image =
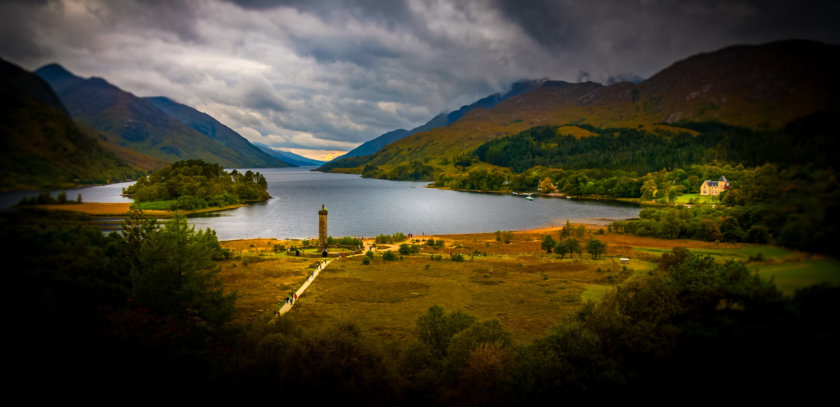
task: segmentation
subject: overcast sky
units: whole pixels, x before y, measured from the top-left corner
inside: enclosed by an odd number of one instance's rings
[[[770,0],[758,1],[631,0],[549,1],[498,0],[472,1],[305,1],[233,0],[203,1],[127,0],[0,0],[0,57],[31,70],[55,61],[82,77],[97,76],[139,96],[166,96],[210,114],[250,140],[320,159],[348,150],[389,130],[417,127],[442,111],[450,111],[507,87],[515,80],[541,78],[575,82],[586,72],[591,80],[606,83],[610,77],[650,76],[681,58],[735,44],[755,44],[787,38],[804,38],[840,44],[840,2]]]

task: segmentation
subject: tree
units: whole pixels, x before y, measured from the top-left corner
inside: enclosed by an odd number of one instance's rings
[[[546,193],[554,192],[556,190],[556,186],[554,185],[549,177],[546,177],[539,183],[538,188],[539,192]]]
[[[196,231],[193,226],[189,226],[184,216],[177,215],[160,228],[155,228],[155,221],[142,219],[142,215],[134,214],[127,219],[123,229],[124,233],[126,261],[131,281],[131,294],[135,305],[146,308],[155,313],[166,315],[192,313],[215,324],[228,322],[232,316],[236,294],[226,294],[217,275],[219,268],[212,259],[222,252],[214,230],[209,229]]]
[[[564,241],[563,244],[565,244],[568,250],[570,257],[575,253],[577,253],[581,256],[581,249],[580,244],[578,240],[574,238],[569,238]]]
[[[556,246],[556,242],[555,241],[550,235],[546,235],[543,239],[541,247],[544,251],[545,249],[547,253],[551,253],[552,249]]]
[[[746,234],[740,226],[738,220],[734,217],[728,217],[721,222],[720,230],[723,235],[725,241],[732,242],[736,242],[743,241],[746,235]]]
[[[592,257],[596,259],[606,252],[606,243],[594,238],[588,241],[587,246],[587,251]]]
[[[566,223],[563,227],[560,232],[560,237],[561,239],[570,237],[572,233],[572,228],[568,219]]]
[[[475,317],[464,313],[460,311],[455,311],[445,315],[442,306],[434,305],[423,315],[419,317],[416,323],[416,330],[418,339],[427,347],[434,357],[441,358],[446,355],[453,336],[472,325],[475,321]]]
[[[656,195],[657,191],[656,182],[652,179],[647,179],[643,184],[641,188],[642,195],[641,200],[652,200]]]
[[[561,242],[556,245],[554,249],[554,253],[560,255],[561,258],[565,258],[564,257],[568,252],[569,254],[569,249],[565,243]]]

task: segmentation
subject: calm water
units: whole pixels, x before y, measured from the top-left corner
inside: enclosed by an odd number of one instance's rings
[[[318,212],[323,202],[329,210],[329,234],[333,236],[371,236],[383,233],[441,234],[447,233],[490,232],[498,230],[513,230],[563,224],[568,219],[573,220],[595,218],[621,219],[637,216],[640,210],[637,206],[587,201],[541,198],[529,202],[522,197],[449,191],[425,188],[425,182],[403,182],[368,179],[346,174],[328,174],[312,171],[308,168],[286,168],[282,169],[256,169],[266,177],[272,199],[266,202],[215,214],[211,216],[190,218],[190,222],[201,228],[213,228],[221,240],[263,237],[290,238],[313,237],[317,235]],[[122,202],[125,198],[118,196],[125,184],[110,185],[66,192],[69,199],[73,199],[80,192],[86,202]]]
[[[122,189],[134,183],[135,182],[124,182],[114,184],[76,189],[60,190],[52,191],[52,195],[55,196],[60,192],[65,191],[68,200],[75,201],[78,195],[82,195],[83,202],[132,202],[132,200],[121,196]],[[15,191],[0,194],[0,209],[5,210],[20,202],[20,200],[26,197],[33,197],[38,195],[40,191]]]

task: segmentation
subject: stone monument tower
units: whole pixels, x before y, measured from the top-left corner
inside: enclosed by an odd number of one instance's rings
[[[327,248],[327,241],[328,237],[327,226],[327,218],[328,212],[326,207],[322,203],[322,208],[318,211],[319,219],[319,251],[324,252]]]

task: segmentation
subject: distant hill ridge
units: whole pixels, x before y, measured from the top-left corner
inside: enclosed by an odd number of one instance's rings
[[[96,77],[85,79],[78,77],[59,65],[50,63],[34,72],[49,83],[74,119],[94,130],[105,140],[121,147],[169,162],[185,159],[201,159],[228,167],[285,167],[289,165],[266,154],[252,145],[247,140],[211,117],[194,109],[165,98],[141,98],[120,89],[101,78]]]
[[[457,110],[450,113],[440,113],[426,123],[411,130],[399,129],[385,133],[378,137],[363,144],[347,153],[332,160],[334,162],[343,158],[357,157],[375,153],[384,146],[413,134],[428,131],[440,127],[447,126],[455,122],[470,111],[477,108],[489,109],[508,99],[538,88],[545,83],[547,79],[525,80],[514,83],[506,93],[496,93],[483,98],[471,104],[462,106]]]
[[[319,166],[324,164],[327,162],[312,159],[293,153],[274,149],[264,144],[255,142],[254,145],[266,153],[295,166]]]
[[[160,96],[144,98],[168,115],[180,121],[187,126],[212,139],[226,147],[233,149],[239,153],[250,162],[257,163],[256,167],[261,167],[269,165],[277,167],[288,167],[290,163],[268,154],[231,129],[207,114],[199,111],[189,106],[178,103],[168,98]],[[266,155],[277,160],[272,161]]]
[[[650,129],[684,122],[714,121],[759,130],[779,129],[796,119],[824,110],[838,111],[840,91],[836,74],[840,68],[840,47],[811,41],[789,40],[760,45],[739,45],[693,56],[677,62],[639,84],[623,82],[605,86],[594,82],[574,83],[548,81],[536,89],[508,99],[489,109],[474,108],[450,125],[411,135],[387,145],[374,154],[354,160],[341,171],[359,172],[366,165],[388,168],[414,161],[435,164],[455,155],[474,151],[479,145],[497,138],[517,134],[534,126],[583,123],[599,127],[616,127]]]

